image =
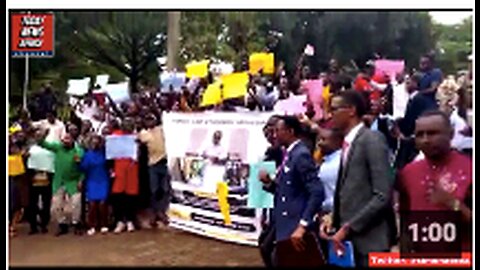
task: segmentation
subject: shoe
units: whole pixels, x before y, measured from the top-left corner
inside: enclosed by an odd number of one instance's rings
[[[32,227],[34,228],[31,228],[28,234],[30,235],[34,235],[39,233],[38,229],[36,227]]]
[[[102,227],[100,231],[102,234],[107,234],[109,231],[110,230],[106,227]]]
[[[135,227],[133,223],[129,221],[128,223],[127,221],[127,231],[129,232],[133,232],[135,231]]]
[[[44,234],[48,233],[48,229],[45,227],[41,227],[40,231],[43,235]]]
[[[163,223],[163,225],[168,226],[169,224],[169,217],[167,215],[163,214],[159,216],[159,221]]]
[[[83,230],[81,224],[77,223],[75,223],[74,225],[73,223],[74,230],[74,234],[77,235],[83,235]]]
[[[118,221],[116,228],[114,229],[114,233],[117,234],[118,234],[124,231],[125,229],[125,223],[124,223],[120,221],[119,223]]]
[[[69,228],[68,230],[68,225],[66,224],[59,224],[58,229],[55,235],[56,236],[58,237],[59,236],[63,235],[68,234]]]
[[[87,235],[90,236],[91,236],[95,235],[96,231],[95,228],[91,228],[87,231]]]

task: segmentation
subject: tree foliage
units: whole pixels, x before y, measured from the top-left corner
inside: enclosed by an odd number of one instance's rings
[[[306,44],[315,46],[315,55],[304,60],[314,72],[321,72],[327,68],[328,61],[332,58],[338,59],[341,65],[350,65],[353,60],[360,67],[376,54],[392,59],[405,59],[410,68],[417,68],[419,56],[433,49],[437,49],[439,65],[449,73],[467,66],[466,56],[472,52],[472,22],[471,18],[458,25],[452,26],[434,25],[427,12],[376,12],[290,11],[242,12],[232,11],[212,12],[182,11],[179,57],[180,70],[188,61],[205,59],[222,60],[234,63],[237,69],[243,68],[250,53],[266,50],[274,52],[277,63],[281,61],[286,64],[287,71],[292,72]],[[138,82],[157,82],[158,71],[155,61],[157,57],[166,56],[166,44],[167,12],[157,11],[114,12],[104,11],[95,12],[63,11],[55,13],[55,57],[51,59],[31,59],[30,64],[31,83],[29,89],[37,89],[42,82],[50,81],[64,93],[68,79],[108,73],[113,81],[120,81],[128,77],[134,92]],[[24,78],[24,59],[11,59],[11,74],[10,102],[21,102],[21,91]]]

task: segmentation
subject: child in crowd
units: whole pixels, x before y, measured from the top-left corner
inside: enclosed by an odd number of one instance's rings
[[[89,204],[88,217],[88,223],[89,229],[86,233],[91,236],[95,234],[96,230],[100,228],[100,232],[104,234],[108,232],[108,208],[106,202],[109,191],[109,174],[107,166],[107,161],[105,155],[105,151],[103,147],[103,141],[101,136],[94,134],[91,135],[89,142],[88,149],[82,159],[80,166],[81,170],[85,172],[85,176],[86,196]]]

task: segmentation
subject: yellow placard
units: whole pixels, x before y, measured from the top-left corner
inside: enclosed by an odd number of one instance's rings
[[[223,99],[236,98],[245,96],[247,93],[247,88],[249,77],[247,72],[242,72],[240,73],[234,73],[227,75],[222,76],[221,79],[223,86]]]
[[[232,224],[230,214],[230,209],[229,204],[227,199],[228,195],[228,187],[226,183],[222,181],[221,181],[217,183],[217,193],[219,206],[224,219],[224,223],[227,225],[231,225]]]
[[[274,66],[274,54],[272,53],[268,53],[264,58],[264,66],[263,73],[266,74],[274,74],[275,67]]]
[[[20,175],[25,173],[25,167],[23,161],[22,156],[18,154],[19,155],[9,155],[8,158],[8,170],[9,176],[15,176]]]
[[[204,60],[200,61],[193,61],[186,65],[186,77],[189,78],[203,78],[207,76],[208,74],[208,68],[209,60]]]
[[[275,69],[274,64],[274,54],[272,53],[253,53],[249,58],[249,70],[250,74],[257,74],[262,68],[264,74],[273,74]]]
[[[216,105],[222,102],[222,98],[220,86],[221,86],[221,82],[217,80],[217,82],[210,84],[207,88],[203,94],[202,99],[200,106],[203,107],[207,106]]]

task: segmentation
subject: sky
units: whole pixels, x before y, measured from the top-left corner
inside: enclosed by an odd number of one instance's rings
[[[461,23],[463,19],[467,18],[468,16],[473,15],[473,12],[455,11],[437,11],[435,12],[429,12],[429,13],[432,17],[434,21],[443,24],[451,25],[454,24]]]

